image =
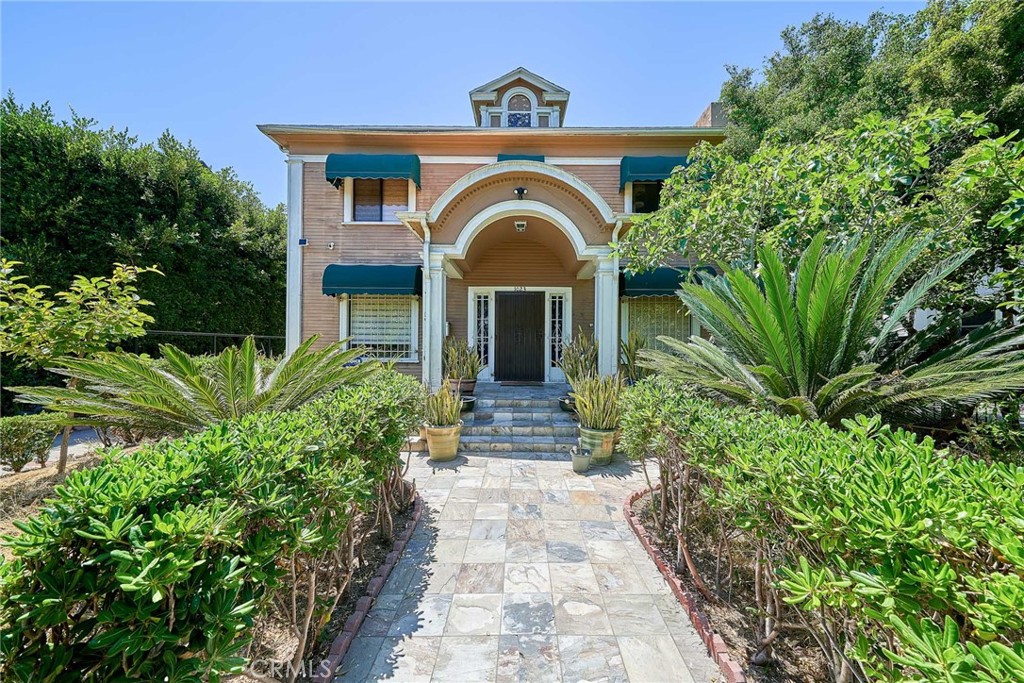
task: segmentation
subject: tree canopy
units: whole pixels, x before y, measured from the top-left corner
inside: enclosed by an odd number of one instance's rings
[[[765,59],[759,79],[754,69],[728,66],[729,77],[720,94],[729,120],[726,148],[734,157],[747,158],[770,133],[790,142],[805,141],[822,131],[850,127],[857,118],[875,111],[886,117],[904,116],[917,104],[951,109],[957,114],[969,111],[986,115],[1003,133],[1017,129],[1024,120],[1024,4],[1013,0],[931,0],[927,7],[914,15],[875,13],[864,23],[843,21],[827,15],[818,15],[798,27],[789,27],[782,32],[783,48]]]
[[[156,265],[165,276],[145,275],[139,281],[140,296],[153,302],[154,329],[218,332],[229,334],[284,334],[285,211],[282,205],[268,210],[250,185],[240,180],[230,168],[214,171],[203,162],[197,149],[166,132],[154,144],[142,143],[124,131],[99,129],[95,121],[73,115],[70,121],[58,121],[48,105],[20,106],[11,93],[0,104],[0,145],[4,177],[0,197],[3,226],[3,257],[24,263],[20,270],[29,283],[62,289],[76,276],[94,277],[110,274],[114,263]]]
[[[164,274],[142,273],[138,283],[139,296],[152,302],[150,329],[282,336],[284,330],[286,217],[283,205],[267,209],[249,184],[240,180],[230,168],[214,171],[201,158],[198,149],[166,132],[154,143],[142,143],[127,132],[100,128],[96,122],[73,113],[70,121],[58,121],[48,104],[21,106],[10,93],[0,103],[0,159],[3,169],[0,203],[3,227],[0,243],[4,259],[22,262],[19,272],[30,285],[62,290],[77,278],[108,277],[117,263],[155,266]],[[6,361],[2,364],[2,386],[53,381],[35,371]],[[208,342],[175,337],[175,343],[189,351],[209,351]],[[131,344],[137,351],[156,352],[159,339],[143,338]],[[4,392],[4,409],[10,409],[8,392]]]

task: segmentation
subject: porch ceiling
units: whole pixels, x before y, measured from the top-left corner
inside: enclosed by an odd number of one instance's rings
[[[471,273],[483,256],[493,251],[500,251],[504,245],[523,243],[532,243],[539,249],[552,253],[558,260],[567,274],[575,275],[585,263],[577,259],[572,244],[558,228],[549,222],[539,218],[522,216],[499,219],[484,229],[475,237],[467,251],[466,258],[455,262],[464,273]],[[514,223],[518,220],[525,220],[527,224],[526,232],[521,233],[516,231]],[[532,264],[524,263],[523,268],[530,268]]]

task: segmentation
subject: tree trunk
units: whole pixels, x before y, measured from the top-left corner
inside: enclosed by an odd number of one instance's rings
[[[69,440],[72,430],[72,426],[69,424],[64,427],[62,434],[62,438],[58,463],[57,468],[58,473],[63,474],[66,469],[68,457]],[[68,416],[69,420],[72,416],[69,412]]]

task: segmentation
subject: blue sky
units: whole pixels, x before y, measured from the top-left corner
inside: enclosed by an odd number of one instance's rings
[[[285,198],[285,164],[276,146],[256,130],[257,123],[421,124],[471,125],[468,90],[522,65],[572,91],[567,125],[690,125],[719,91],[727,64],[757,66],[780,45],[779,31],[822,12],[861,21],[878,8],[910,13],[924,4],[917,2],[859,2],[592,4],[496,3],[418,4],[126,3],[77,4],[3,2],[0,6],[2,83],[21,103],[49,101],[59,118],[68,118],[70,107],[106,127],[127,128],[145,142],[154,140],[165,128],[195,144],[212,167],[232,166],[272,204]]]

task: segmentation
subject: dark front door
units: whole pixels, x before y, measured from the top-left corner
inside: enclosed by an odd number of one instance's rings
[[[495,297],[495,379],[501,381],[544,381],[544,308],[545,296],[543,292],[496,292]]]

